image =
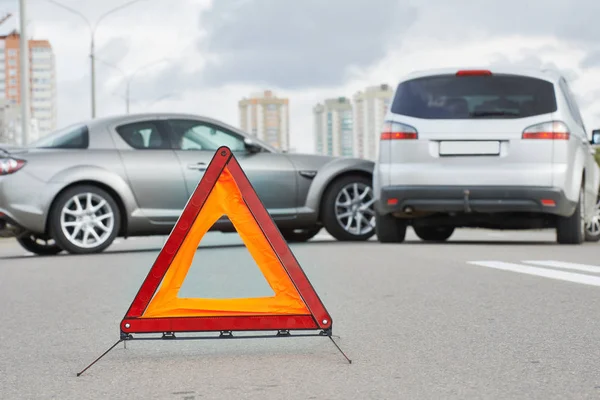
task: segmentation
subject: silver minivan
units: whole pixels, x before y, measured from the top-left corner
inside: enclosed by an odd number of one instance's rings
[[[600,143],[600,136],[587,130],[574,97],[565,78],[555,71],[502,68],[491,71],[484,69],[444,69],[415,72],[404,78],[398,85],[386,116],[380,140],[373,181],[376,203],[376,229],[379,242],[403,242],[408,225],[424,241],[443,241],[448,239],[457,227],[474,227],[496,229],[556,229],[558,242],[575,244],[600,239],[600,234],[585,229],[596,217],[600,172],[594,157],[594,144]]]

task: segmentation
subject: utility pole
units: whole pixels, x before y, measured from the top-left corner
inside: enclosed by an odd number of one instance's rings
[[[21,114],[22,136],[22,146],[27,146],[29,142],[30,112],[30,96],[29,89],[30,85],[29,60],[29,51],[27,29],[26,6],[26,0],[20,0],[20,35],[19,39],[20,45],[20,92]]]
[[[130,0],[127,2],[111,9],[100,16],[94,24],[80,12],[55,0],[45,0],[76,15],[83,19],[88,26],[90,33],[90,51],[91,73],[91,114],[92,118],[96,118],[96,93],[95,70],[95,63],[96,59],[95,54],[95,35],[97,27],[104,18],[113,13],[143,0]]]

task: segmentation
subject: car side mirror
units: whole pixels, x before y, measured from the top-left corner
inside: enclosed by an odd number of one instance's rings
[[[598,129],[592,131],[592,135],[591,144],[594,145],[600,145],[600,129]]]
[[[244,141],[245,147],[248,152],[252,154],[261,152],[262,151],[262,147],[255,143],[255,142],[248,138],[245,138]]]

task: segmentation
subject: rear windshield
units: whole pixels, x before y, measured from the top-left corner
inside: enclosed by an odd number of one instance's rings
[[[41,138],[37,141],[31,144],[30,147],[37,148],[71,149],[86,149],[89,144],[89,132],[86,125],[79,124],[75,124],[50,134]]]
[[[440,75],[411,80],[401,83],[398,87],[391,108],[392,113],[413,117],[427,119],[456,119],[519,118],[528,117],[555,112],[557,108],[554,86],[551,82],[534,78],[510,75],[472,76]]]

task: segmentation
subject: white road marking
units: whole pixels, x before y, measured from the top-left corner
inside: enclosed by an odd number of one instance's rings
[[[486,234],[490,237],[503,238],[508,236],[504,233],[498,232],[489,232]]]
[[[600,267],[590,265],[574,263],[565,262],[561,261],[547,260],[540,261],[536,260],[530,261],[523,261],[524,263],[536,265],[556,268],[576,270],[581,271],[595,273],[600,273]]]
[[[467,263],[471,264],[500,270],[509,271],[559,280],[595,286],[600,286],[600,277],[574,273],[547,269],[506,262],[496,261],[475,261]]]

